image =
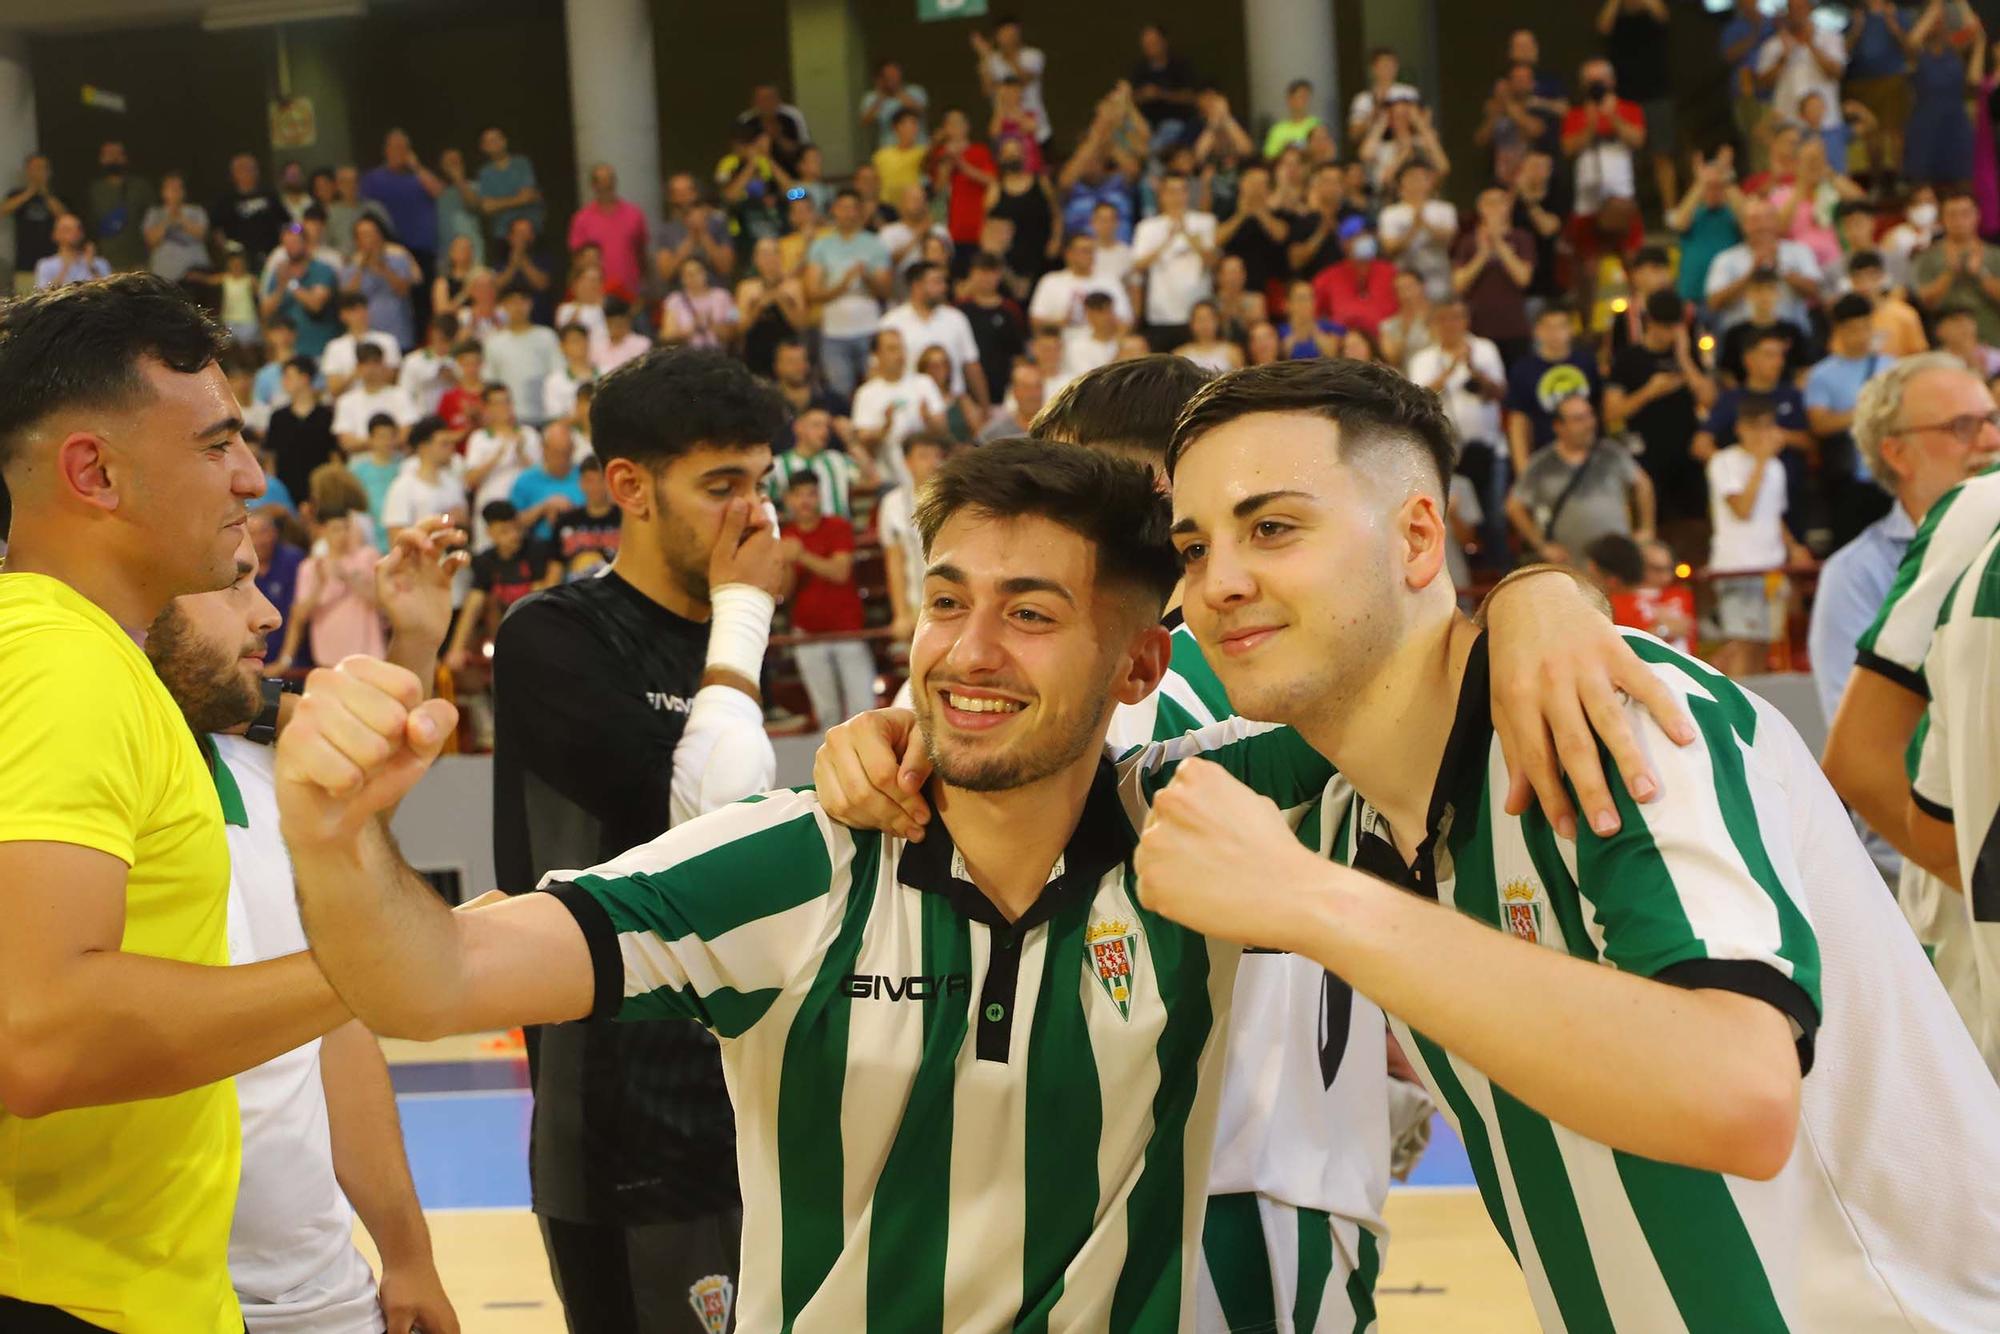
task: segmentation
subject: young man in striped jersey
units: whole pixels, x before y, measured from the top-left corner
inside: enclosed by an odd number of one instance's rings
[[[1925,867],[1933,858],[1912,839],[1908,810],[1910,769],[1905,765],[1931,695],[1925,664],[1947,595],[2000,524],[2000,472],[1991,465],[2000,452],[2000,427],[1991,393],[1979,376],[1914,357],[1869,382],[1856,404],[1856,442],[1871,455],[1901,459],[1899,471],[1914,473],[1928,506],[1875,619],[1858,642],[1855,669],[1848,678],[1824,748],[1824,769],[1842,799],[1907,857],[1896,889],[1898,900],[1995,1077],[2000,1079],[2000,990],[1986,983],[1975,938],[1985,932],[1953,885]]]
[[[1632,720],[1658,778],[1651,792],[1612,783],[1623,827],[1566,834],[1535,810],[1512,814],[1488,707],[1486,638],[1458,612],[1445,570],[1444,496],[1452,438],[1435,398],[1381,367],[1300,361],[1236,372],[1199,393],[1181,416],[1170,458],[1188,622],[1245,715],[1293,724],[1354,786],[1350,808],[1319,823],[1334,865],[1287,840],[1290,820],[1220,769],[1190,759],[1156,800],[1137,857],[1145,906],[1194,929],[1307,954],[1383,1005],[1418,1071],[1461,1132],[1494,1223],[1519,1259],[1545,1328],[1633,1331],[1989,1331],[2000,1327],[2000,1274],[1992,1249],[2000,1214],[2000,1098],[1810,754],[1780,714],[1713,671],[1637,633],[1629,639],[1695,718],[1701,742],[1678,750],[1642,718]]]

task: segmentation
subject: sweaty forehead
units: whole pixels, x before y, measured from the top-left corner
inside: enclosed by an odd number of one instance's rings
[[[1178,457],[1173,478],[1174,519],[1211,526],[1226,522],[1236,504],[1247,498],[1278,491],[1302,492],[1312,496],[1327,496],[1340,487],[1340,426],[1330,419],[1309,413],[1260,413],[1238,418],[1202,435]]]
[[[1082,535],[1049,519],[1035,515],[1000,518],[968,508],[956,512],[938,529],[927,554],[929,567],[950,566],[975,585],[1025,579],[1042,580],[1064,587],[1079,598],[1087,598],[1096,565],[1094,545]]]

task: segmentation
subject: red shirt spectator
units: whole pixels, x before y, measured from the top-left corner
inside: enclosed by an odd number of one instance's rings
[[[997,178],[998,166],[988,145],[968,139],[969,129],[963,111],[948,111],[927,164],[927,174],[948,178],[947,231],[956,247],[976,247],[986,216],[986,188]]]
[[[1641,587],[1609,596],[1614,624],[1640,629],[1654,635],[1683,653],[1694,654],[1693,631],[1696,609],[1692,590],[1682,583],[1662,588]]]
[[[593,169],[591,178],[593,198],[581,206],[572,217],[567,240],[568,248],[573,254],[592,244],[599,248],[607,292],[631,302],[638,297],[643,272],[641,264],[648,245],[649,229],[645,216],[638,206],[617,196],[615,171],[602,163]]]
[[[801,566],[791,608],[793,627],[803,633],[822,633],[861,630],[864,624],[863,605],[849,566],[849,579],[837,584]],[[823,559],[855,551],[855,531],[846,520],[831,515],[821,516],[808,528],[796,522],[786,524],[781,530],[782,537],[795,540],[811,555]]]
[[[1322,270],[1312,282],[1319,315],[1346,327],[1362,329],[1372,337],[1377,336],[1381,322],[1396,313],[1398,306],[1393,285],[1395,269],[1392,264],[1377,260],[1358,261],[1350,257]]]

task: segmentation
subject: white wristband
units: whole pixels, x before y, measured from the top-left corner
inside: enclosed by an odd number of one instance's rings
[[[761,588],[743,583],[730,583],[712,589],[710,594],[711,616],[705,667],[727,669],[753,683],[759,680],[775,607],[774,595]]]

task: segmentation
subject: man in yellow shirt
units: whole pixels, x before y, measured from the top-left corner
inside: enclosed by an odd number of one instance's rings
[[[892,119],[893,142],[879,147],[871,157],[881,179],[882,193],[885,198],[900,198],[902,192],[910,186],[923,184],[923,163],[928,148],[921,140],[921,123],[916,111],[906,108],[897,112]]]
[[[0,1330],[110,1329],[125,1334],[237,1334],[243,1328],[225,1262],[239,1164],[237,1106],[229,1077],[335,1028],[348,1016],[306,953],[242,967],[226,967],[227,850],[219,800],[193,737],[136,641],[172,597],[224,588],[237,579],[248,504],[264,485],[217,355],[223,335],[167,284],[144,274],[58,288],[0,306],[0,477],[13,503],[8,559],[0,578],[0,995]]]

